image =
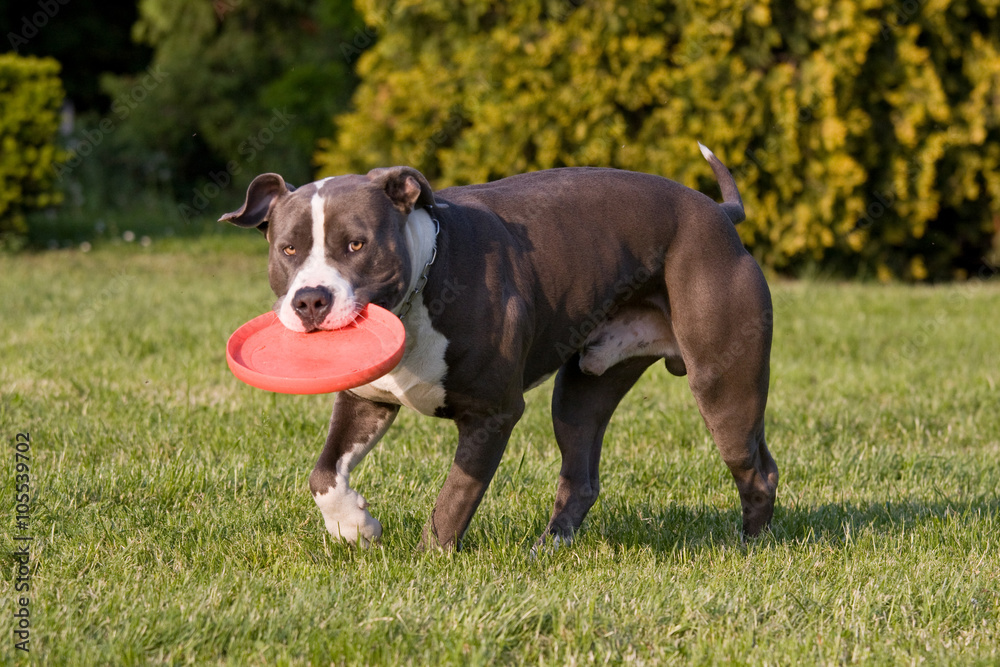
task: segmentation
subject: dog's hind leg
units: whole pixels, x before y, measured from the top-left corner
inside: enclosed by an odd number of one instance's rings
[[[629,359],[609,368],[600,376],[586,374],[580,368],[578,355],[574,355],[558,372],[552,398],[552,417],[556,439],[562,455],[562,462],[552,517],[536,547],[544,546],[549,539],[555,545],[570,542],[599,494],[599,466],[604,434],[613,413],[621,400],[648,367],[656,361],[657,357],[640,357]]]
[[[683,323],[675,317],[674,323],[688,372],[689,383],[705,422],[723,459],[733,475],[741,501],[743,534],[749,537],[758,535],[770,522],[774,508],[778,478],[778,468],[766,445],[764,417],[769,385],[769,362],[772,332],[772,308],[769,295],[759,269],[748,257],[729,279],[713,287],[709,307],[688,311]]]
[[[704,419],[723,459],[732,474],[739,493],[742,511],[742,532],[745,537],[756,536],[769,525],[774,509],[778,476],[777,466],[766,445],[764,422],[764,405],[757,397],[737,390],[716,378],[710,378],[702,384],[704,378],[691,374],[692,387]]]

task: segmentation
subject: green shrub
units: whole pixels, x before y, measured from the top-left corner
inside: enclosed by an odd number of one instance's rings
[[[366,22],[380,28],[380,40],[357,61],[361,83],[353,99],[354,111],[338,118],[335,138],[323,143],[316,159],[322,175],[364,171],[375,166],[404,163],[418,167],[439,186],[492,179],[523,171],[569,165],[611,166],[661,174],[718,195],[708,167],[697,152],[696,139],[711,147],[733,169],[750,217],[739,229],[759,261],[781,271],[798,272],[820,263],[842,274],[921,280],[967,276],[989,264],[991,243],[1000,226],[1000,25],[996,1],[939,0],[929,9],[922,0],[786,1],[743,3],[734,0],[620,3],[609,0],[560,0],[511,3],[447,0],[400,4],[369,0],[362,3]]]
[[[0,55],[0,249],[16,249],[23,243],[27,230],[25,214],[31,210],[49,207],[59,203],[63,197],[56,187],[54,167],[63,159],[63,153],[56,144],[60,108],[64,95],[59,76],[59,65],[55,60],[24,57],[9,53]]]
[[[280,171],[294,184],[312,176],[311,158],[317,138],[332,132],[332,117],[346,107],[355,82],[351,69],[339,47],[360,20],[347,0],[142,0],[133,33],[135,40],[154,49],[149,70],[135,75],[103,76],[103,89],[113,99],[108,121],[121,130],[117,141],[133,141],[135,155],[157,151],[162,157],[184,217],[211,216],[218,204],[219,189],[231,194],[241,190],[261,171]]]

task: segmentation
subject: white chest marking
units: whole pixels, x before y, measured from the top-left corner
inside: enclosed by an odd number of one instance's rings
[[[351,390],[354,394],[370,400],[404,405],[426,415],[433,415],[438,408],[444,406],[445,392],[443,383],[447,370],[445,354],[448,344],[447,338],[432,327],[429,313],[419,293],[413,300],[411,309],[402,320],[407,331],[404,356],[398,366],[388,374],[369,384]],[[417,209],[409,217],[404,231],[411,264],[410,288],[415,285],[434,249],[434,224],[425,210]]]
[[[401,361],[393,371],[369,384],[350,390],[355,394],[368,400],[404,405],[424,415],[434,415],[436,410],[445,405],[445,392],[443,384],[447,370],[445,355],[449,340],[432,326],[428,310],[418,295],[404,321],[406,332],[405,352]]]

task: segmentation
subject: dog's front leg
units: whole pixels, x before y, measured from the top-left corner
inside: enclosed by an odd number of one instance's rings
[[[459,442],[453,464],[437,499],[429,522],[424,531],[420,546],[425,549],[436,546],[447,548],[460,548],[460,542],[499,464],[513,428],[523,412],[524,406],[523,399],[518,395],[511,405],[503,409],[492,410],[487,413],[465,414],[455,419],[459,434]]]
[[[382,437],[398,414],[399,406],[372,402],[348,392],[340,392],[336,397],[327,439],[322,452],[308,481],[315,501],[322,513],[326,527],[332,536],[365,546],[381,536],[382,526],[367,510],[368,502],[349,485],[349,474]]]

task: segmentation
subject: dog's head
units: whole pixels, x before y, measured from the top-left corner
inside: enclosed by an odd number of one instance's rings
[[[399,307],[424,266],[428,231],[433,235],[433,225],[424,207],[435,203],[430,185],[418,171],[407,166],[373,170],[364,176],[352,175],[325,179],[297,188],[287,185],[281,176],[271,173],[260,175],[250,184],[243,207],[219,218],[241,227],[261,229],[269,243],[269,280],[278,300],[274,307],[282,323],[290,330],[304,332],[333,329],[348,325],[369,302],[390,309]]]

